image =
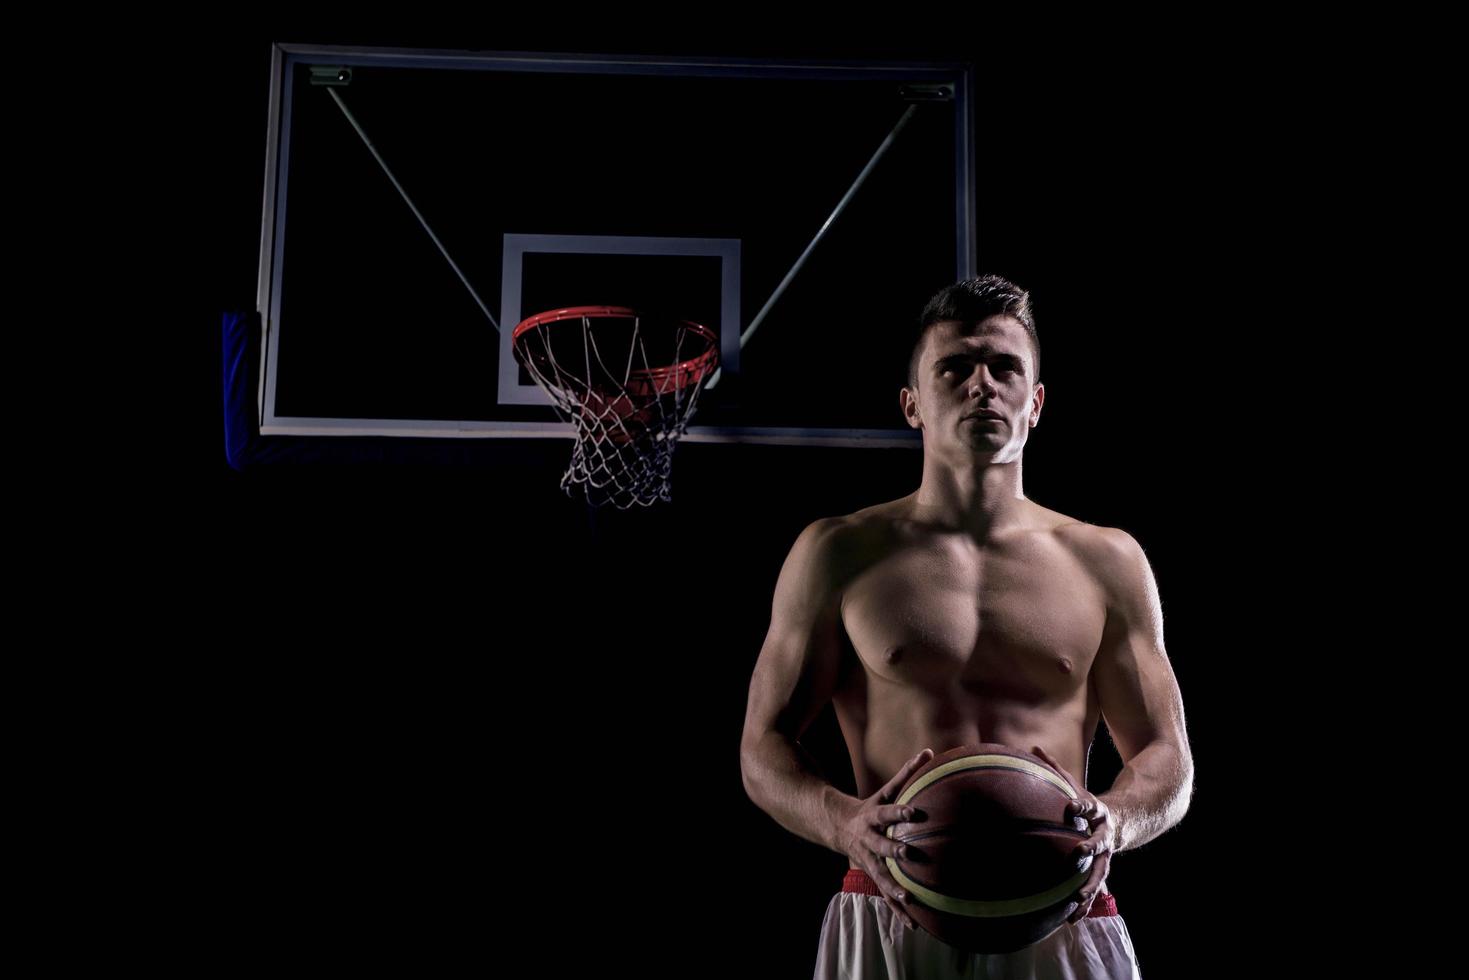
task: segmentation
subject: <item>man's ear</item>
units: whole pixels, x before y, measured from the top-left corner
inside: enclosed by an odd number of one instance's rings
[[[1033,394],[1032,401],[1030,427],[1035,427],[1038,423],[1045,396],[1045,392],[1043,384],[1038,383]]]
[[[922,422],[918,405],[916,388],[911,390],[906,387],[900,389],[900,409],[911,428],[922,429]]]

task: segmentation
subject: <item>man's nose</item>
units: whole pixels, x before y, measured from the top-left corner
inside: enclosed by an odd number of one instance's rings
[[[971,381],[968,396],[973,397],[993,396],[996,389],[992,380],[987,375],[986,369],[981,366]]]

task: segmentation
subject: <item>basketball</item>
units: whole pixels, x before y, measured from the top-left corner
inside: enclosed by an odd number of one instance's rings
[[[885,859],[895,879],[913,897],[908,910],[919,926],[948,944],[976,953],[1009,953],[1042,940],[1060,928],[1075,907],[1071,901],[1088,876],[1093,858],[1076,859],[1071,851],[1088,836],[1083,817],[1066,818],[1066,806],[1078,794],[1067,778],[1033,754],[1000,744],[982,743],[956,747],[937,755],[908,779],[894,803],[916,807],[926,819],[889,825],[887,835],[905,845],[906,857]]]

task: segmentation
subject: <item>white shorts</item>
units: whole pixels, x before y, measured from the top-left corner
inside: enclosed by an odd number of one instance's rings
[[[1007,954],[980,954],[959,950],[922,929],[909,928],[880,895],[865,894],[862,890],[841,891],[832,897],[823,922],[814,980],[958,980],[1142,980],[1127,926],[1119,914],[1091,914],[1074,924],[1067,923],[1041,942]],[[848,874],[848,885],[872,887],[866,875],[858,870]],[[1091,910],[1096,913],[1108,907],[1099,895]]]

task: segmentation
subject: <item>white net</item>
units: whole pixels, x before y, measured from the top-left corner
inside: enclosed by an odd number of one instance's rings
[[[512,343],[517,359],[548,394],[559,416],[575,427],[575,444],[571,463],[560,484],[569,496],[579,487],[590,505],[597,507],[610,503],[621,509],[671,500],[672,454],[694,412],[704,380],[718,363],[717,340],[709,329],[688,321],[653,320],[618,306],[559,310],[529,318],[516,327]]]

